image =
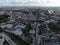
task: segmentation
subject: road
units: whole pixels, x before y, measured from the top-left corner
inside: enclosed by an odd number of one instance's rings
[[[2,32],[2,36],[5,40],[6,39],[7,42],[11,45],[18,45],[13,41],[12,41],[10,37],[3,33]]]

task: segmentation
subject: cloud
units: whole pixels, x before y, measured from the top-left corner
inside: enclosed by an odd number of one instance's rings
[[[60,0],[0,0],[0,6],[6,6],[4,5],[9,6],[60,6]]]
[[[0,0],[0,4],[5,4],[14,2],[14,0]]]
[[[28,3],[26,2],[33,3],[42,3],[42,2],[46,3],[48,1],[46,0],[15,0],[16,3]]]

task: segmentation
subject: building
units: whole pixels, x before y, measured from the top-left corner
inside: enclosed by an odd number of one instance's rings
[[[20,28],[16,29],[15,31],[12,32],[16,35],[21,36],[23,33],[22,29],[18,29]]]

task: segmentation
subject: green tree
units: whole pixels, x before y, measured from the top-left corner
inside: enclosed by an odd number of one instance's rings
[[[29,36],[27,40],[27,41],[30,45],[33,41],[33,37],[31,36]]]
[[[0,26],[0,33],[4,31],[3,30]]]
[[[48,25],[51,30],[52,31],[57,33],[60,32],[60,22],[59,20],[56,24],[53,23],[49,23]]]
[[[6,15],[0,15],[0,23],[8,21],[8,17],[10,16]]]
[[[23,31],[23,32],[25,36],[29,36],[29,32],[31,28],[31,26],[32,25],[28,24],[27,25]]]

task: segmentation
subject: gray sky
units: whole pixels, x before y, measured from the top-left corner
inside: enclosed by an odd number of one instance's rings
[[[60,0],[0,0],[0,7],[3,6],[49,6],[47,7],[52,6],[58,6],[56,7],[60,6]]]

